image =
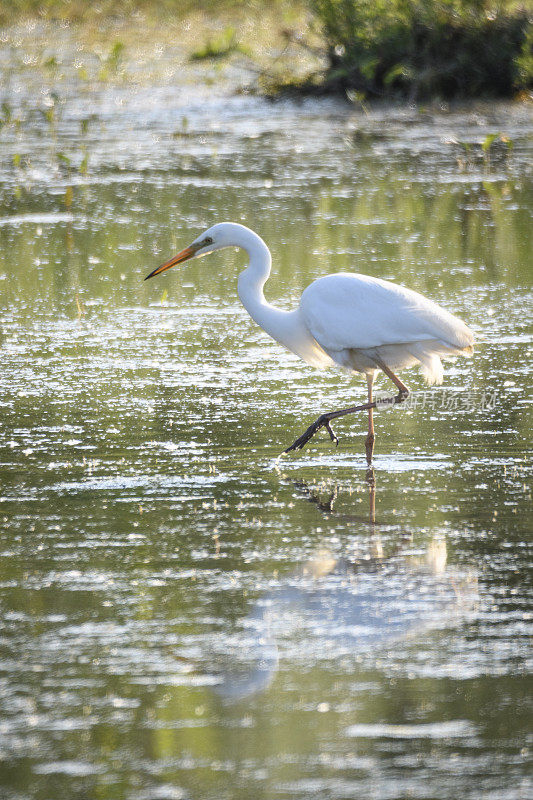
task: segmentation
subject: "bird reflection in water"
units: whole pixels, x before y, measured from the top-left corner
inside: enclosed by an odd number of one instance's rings
[[[370,524],[370,546],[361,558],[339,557],[326,547],[319,549],[294,573],[280,580],[257,600],[241,624],[239,632],[221,642],[225,652],[215,659],[217,683],[215,690],[222,699],[230,702],[246,698],[267,688],[278,670],[280,658],[308,666],[320,660],[380,651],[393,643],[428,630],[449,626],[454,618],[473,606],[476,596],[475,577],[447,568],[446,541],[441,535],[429,540],[425,553],[414,556],[405,550],[412,540],[409,536],[400,537],[392,547],[385,548],[375,523],[375,483],[373,474],[368,474],[369,496],[369,518],[354,516],[349,519]],[[299,481],[294,484],[325,515],[335,515],[334,504],[340,490],[335,486],[327,500],[321,499],[316,490]]]
[[[339,493],[339,488],[336,484],[330,491],[329,498],[325,500],[322,499],[318,490],[315,486],[311,485],[305,480],[300,479],[291,481],[295,488],[312,503],[316,504],[317,508],[326,515],[334,513],[334,505]],[[336,514],[336,517],[344,521],[361,522],[368,522],[373,525],[376,523],[375,512],[376,484],[374,467],[367,468],[365,480],[368,487],[369,499],[369,513],[367,519],[362,515],[356,515]]]

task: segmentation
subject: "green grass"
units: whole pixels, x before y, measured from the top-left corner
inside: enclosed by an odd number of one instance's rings
[[[216,60],[224,58],[236,52],[240,52],[247,53],[248,51],[238,42],[236,29],[232,26],[228,26],[219,34],[208,38],[203,45],[192,52],[190,56],[190,61]]]

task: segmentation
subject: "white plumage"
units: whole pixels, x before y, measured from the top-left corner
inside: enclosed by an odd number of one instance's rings
[[[311,334],[334,362],[346,368],[365,373],[376,369],[376,355],[392,370],[405,368],[419,362],[428,383],[442,383],[442,357],[472,352],[473,334],[463,322],[435,303],[417,292],[385,280],[355,273],[339,273],[318,279],[305,289],[301,298],[300,307],[305,323]]]
[[[459,354],[468,355],[472,353],[474,338],[472,331],[460,320],[435,303],[419,293],[391,282],[355,273],[339,273],[319,278],[303,291],[298,309],[291,311],[280,310],[265,300],[263,289],[271,271],[271,254],[265,242],[247,227],[234,223],[220,223],[208,229],[189,246],[147,276],[152,277],[183,261],[227,247],[241,247],[249,254],[249,266],[238,276],[238,295],[250,315],[270,336],[313,366],[320,368],[338,366],[351,371],[365,373],[367,377],[369,401],[367,405],[322,415],[288,450],[302,447],[320,427],[326,427],[332,439],[337,440],[329,424],[331,419],[364,408],[369,411],[369,433],[367,439],[367,458],[370,464],[374,439],[372,413],[372,382],[376,369],[382,369],[394,382],[401,392],[394,402],[402,402],[409,390],[392,371],[418,364],[428,383],[442,383],[443,370],[441,358]]]

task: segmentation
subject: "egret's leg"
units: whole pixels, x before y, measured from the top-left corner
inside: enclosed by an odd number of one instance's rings
[[[287,453],[293,450],[302,449],[318,430],[325,427],[329,434],[332,441],[338,441],[331,428],[331,421],[342,416],[360,411],[374,409],[377,404],[375,400],[361,405],[323,414],[290,446],[282,453]],[[400,403],[406,400],[409,395],[409,389],[376,355],[375,360],[380,369],[392,380],[399,390],[398,395],[384,400],[380,400],[380,405],[385,403],[396,404]]]
[[[405,395],[400,399],[395,402],[401,402],[409,396],[410,392],[409,388],[395,375],[379,357],[374,357],[376,362],[379,366],[381,370],[385,373],[398,388],[401,395]]]
[[[372,461],[375,437],[374,433],[373,412],[373,406],[370,406],[368,410],[368,433],[365,443],[367,463],[370,468]],[[367,374],[368,400],[368,405],[373,402],[373,391],[374,372]]]

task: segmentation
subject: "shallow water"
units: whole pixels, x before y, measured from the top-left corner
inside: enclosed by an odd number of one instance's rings
[[[3,126],[0,183],[1,420],[1,557],[0,742],[2,796],[9,800],[103,797],[145,800],[184,798],[525,798],[530,761],[527,701],[531,492],[528,441],[531,424],[528,306],[531,300],[531,118],[525,106],[496,106],[456,112],[380,109],[367,113],[330,101],[275,104],[197,84],[197,72],[183,72],[183,83],[61,85],[61,110],[53,129],[34,107],[39,78],[21,68],[10,73],[9,101],[22,124]],[[274,267],[266,295],[289,308],[310,280],[346,268],[397,281],[428,294],[469,323],[481,339],[473,358],[447,365],[444,388],[425,390],[416,370],[403,373],[419,402],[376,415],[375,495],[367,479],[364,457],[365,418],[340,420],[338,449],[319,436],[299,456],[276,457],[321,412],[364,398],[363,380],[311,370],[256,328],[236,299],[236,276],[245,258],[226,251],[144,284],[143,276],[208,226],[224,219],[244,222],[261,233],[273,251]],[[511,138],[486,159],[479,144],[495,131]],[[76,170],[88,152],[88,173]],[[460,142],[473,143],[467,160]]]

